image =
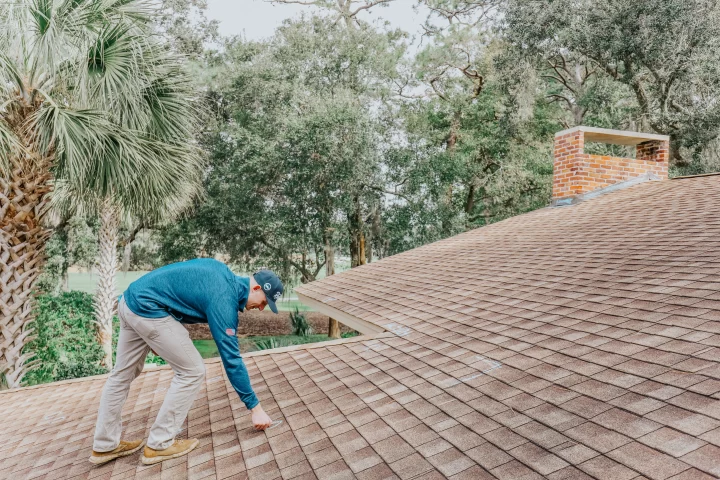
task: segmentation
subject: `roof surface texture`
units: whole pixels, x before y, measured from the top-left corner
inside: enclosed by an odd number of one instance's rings
[[[365,322],[378,324],[388,332],[325,346],[314,345],[285,352],[245,357],[258,396],[269,414],[284,423],[264,433],[252,432],[246,410],[228,383],[220,363],[208,360],[206,382],[189,416],[184,434],[200,438],[200,447],[188,456],[145,468],[135,454],[96,468],[87,462],[103,377],[0,393],[0,478],[218,478],[501,479],[702,479],[720,477],[720,175],[641,184],[572,206],[541,209],[300,287],[299,292]],[[147,435],[173,373],[166,368],[144,372],[134,383],[124,411],[125,439]]]

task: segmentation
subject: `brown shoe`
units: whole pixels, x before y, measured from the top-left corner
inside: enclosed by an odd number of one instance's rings
[[[129,441],[122,441],[121,439],[119,446],[113,450],[108,452],[97,452],[93,450],[89,460],[92,463],[98,465],[108,462],[119,457],[130,455],[139,450],[145,444],[145,440]]]
[[[155,450],[149,447],[145,447],[143,456],[141,458],[142,463],[146,465],[150,465],[170,459],[179,457],[187,454],[197,447],[199,443],[198,439],[192,438],[193,439],[177,440],[169,447],[163,450]]]

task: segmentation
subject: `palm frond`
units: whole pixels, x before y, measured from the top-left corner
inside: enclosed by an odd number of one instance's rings
[[[3,53],[0,57],[0,78],[7,78],[20,93],[23,97],[26,95],[25,85],[17,68],[13,61],[5,55]]]
[[[31,47],[33,52],[32,59],[33,59],[30,70],[32,79],[37,73],[40,65],[46,65],[51,66],[55,65],[57,55],[61,53],[58,50],[57,45],[62,43],[59,38],[58,25],[55,19],[55,12],[53,0],[33,0],[29,5],[28,13],[29,15],[28,29],[31,36]]]
[[[136,173],[133,178],[134,183],[127,190],[122,201],[123,205],[137,215],[142,216],[143,212],[158,219],[168,218],[178,214],[194,197],[198,193],[202,163],[199,151],[185,144],[169,144],[144,136],[142,140],[144,147],[143,152],[145,163],[136,167]]]
[[[143,92],[143,98],[147,107],[148,117],[147,131],[152,136],[167,141],[181,141],[192,137],[196,126],[193,122],[199,117],[192,102],[193,94],[193,89],[189,80],[177,65],[163,65],[158,71],[158,75],[153,78]]]
[[[55,181],[49,204],[49,209],[63,217],[79,216],[85,218],[91,218],[98,216],[98,208],[100,201],[92,192],[86,192],[85,195],[78,195],[70,183],[64,180]]]
[[[121,202],[135,208],[146,208],[154,204],[162,205],[176,195],[176,187],[191,179],[198,178],[201,165],[200,155],[193,149],[181,144],[169,144],[150,138],[142,132],[128,130],[108,120],[106,116],[96,111],[76,111],[53,104],[47,104],[32,119],[31,129],[40,151],[47,155],[54,151],[56,159],[56,177],[66,180],[78,196],[92,192],[99,197],[116,197],[127,200]]]
[[[29,120],[27,127],[29,132],[41,155],[51,156],[54,154],[56,158],[56,174],[72,182],[77,181],[79,185],[84,183],[89,174],[89,165],[92,160],[103,154],[107,135],[106,121],[102,114],[96,111],[77,111],[57,105],[49,99],[44,106],[38,110]]]
[[[53,0],[33,0],[30,5],[30,14],[35,33],[38,36],[42,36],[48,33],[51,27],[53,15]]]
[[[140,65],[143,61],[142,56],[142,38],[134,34],[131,25],[117,24],[107,26],[101,30],[88,52],[87,72],[91,87],[89,94],[94,98],[107,103],[115,98],[132,98],[138,96],[134,93],[141,88],[142,82]]]

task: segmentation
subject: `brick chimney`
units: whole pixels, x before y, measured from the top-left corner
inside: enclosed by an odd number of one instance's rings
[[[642,177],[664,180],[668,178],[669,136],[579,126],[556,133],[554,145],[553,202],[581,195],[616,184]],[[621,145],[636,145],[636,158],[629,158],[594,155],[584,153],[585,142],[596,142]]]

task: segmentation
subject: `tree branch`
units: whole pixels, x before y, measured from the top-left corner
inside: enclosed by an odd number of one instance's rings
[[[392,195],[402,198],[409,202],[413,201],[408,197],[403,194],[399,193],[395,191],[390,191],[378,186],[363,184],[363,186],[367,187],[373,190]]]
[[[380,4],[385,4],[390,2],[393,0],[376,0],[369,3],[358,8],[353,12],[350,13],[350,17],[355,17],[360,11],[369,9]]]

